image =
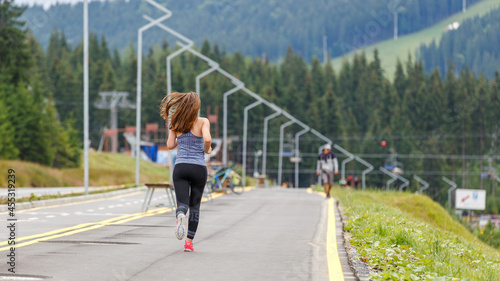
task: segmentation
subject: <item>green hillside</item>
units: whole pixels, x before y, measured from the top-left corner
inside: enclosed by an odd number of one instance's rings
[[[83,164],[76,168],[71,168],[57,169],[30,162],[18,160],[0,160],[0,169],[4,170],[13,169],[16,171],[16,187],[50,187],[83,186]],[[130,184],[135,182],[135,158],[123,154],[90,152],[89,157],[89,186],[100,186]],[[141,160],[140,166],[141,172],[141,183],[151,182],[164,182],[169,180],[168,171],[165,166]],[[7,186],[7,176],[0,180],[0,186]]]
[[[462,22],[465,20],[478,16],[482,16],[486,14],[490,11],[500,6],[500,0],[484,0],[468,8],[466,13],[458,13],[430,27],[415,33],[404,36],[400,36],[397,41],[390,39],[380,42],[355,51],[358,52],[363,51],[371,55],[375,49],[378,49],[382,66],[385,71],[385,76],[392,79],[396,69],[396,63],[398,58],[405,62],[410,52],[413,56],[421,44],[429,44],[434,40],[438,41],[444,33],[448,24],[455,22]],[[352,59],[354,53],[352,52],[348,55],[333,59],[333,64],[336,70],[336,71],[340,70],[343,60],[347,58]]]
[[[426,196],[397,192],[365,191],[367,192],[338,189],[332,191],[333,195],[338,198],[349,220],[344,225],[345,229],[352,235],[350,242],[358,251],[361,258],[378,271],[371,277],[375,280],[500,280],[500,252],[482,242],[472,234],[462,225],[450,217],[444,208]]]

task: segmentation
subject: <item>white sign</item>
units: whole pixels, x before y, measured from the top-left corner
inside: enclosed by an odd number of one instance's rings
[[[486,197],[486,190],[464,189],[457,189],[455,199],[456,197],[455,208],[458,209],[483,210],[485,209]]]

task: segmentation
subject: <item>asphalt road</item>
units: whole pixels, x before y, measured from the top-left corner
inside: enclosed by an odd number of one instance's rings
[[[148,213],[139,213],[145,192],[139,192],[118,197],[68,205],[33,209],[16,212],[16,250],[15,279],[10,275],[7,255],[10,251],[5,243],[0,245],[0,280],[141,280],[328,280],[328,269],[326,259],[326,249],[327,201],[319,195],[300,190],[274,188],[253,190],[240,195],[228,194],[202,204],[198,231],[194,241],[195,251],[191,253],[182,252],[184,241],[177,240],[174,234],[175,218],[168,208],[157,208]],[[9,239],[8,214],[2,212],[0,218],[5,226],[0,226],[0,242]],[[156,193],[153,202],[160,203],[168,201],[165,193]]]

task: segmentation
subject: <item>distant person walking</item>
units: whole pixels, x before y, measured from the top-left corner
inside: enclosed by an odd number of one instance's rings
[[[177,201],[175,235],[181,241],[186,235],[184,224],[189,209],[189,215],[187,237],[184,247],[184,251],[189,252],[194,250],[192,242],[196,233],[199,221],[199,211],[204,188],[207,180],[207,171],[204,153],[210,154],[212,150],[211,145],[210,124],[208,118],[198,118],[198,112],[201,103],[197,94],[193,92],[185,93],[174,92],[168,95],[162,100],[161,109],[161,115],[164,119],[169,121],[169,129],[170,131],[167,142],[167,146],[170,151],[178,147],[177,157],[173,171],[173,183]]]
[[[321,173],[321,177],[326,195],[326,198],[330,198],[330,191],[332,187],[334,175],[338,175],[338,163],[337,159],[335,155],[331,150],[331,146],[332,145],[328,144],[324,146],[324,151],[318,156],[316,173],[318,177]]]

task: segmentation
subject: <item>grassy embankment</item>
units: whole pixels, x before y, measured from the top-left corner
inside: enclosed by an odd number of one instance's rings
[[[372,60],[374,50],[378,49],[382,67],[385,71],[385,76],[392,80],[395,72],[397,59],[400,58],[401,62],[405,62],[410,52],[414,58],[416,50],[424,43],[428,44],[435,40],[437,44],[449,23],[456,22],[462,22],[467,19],[484,15],[490,11],[500,6],[500,0],[484,0],[468,8],[465,14],[460,12],[430,27],[411,34],[399,37],[397,41],[391,39],[385,40],[358,50],[358,52],[364,51],[369,59]],[[340,70],[343,60],[346,59],[352,60],[354,54],[352,52],[344,56],[336,58],[332,60],[333,65],[336,71]]]
[[[58,187],[83,186],[83,158],[82,163],[79,168],[57,169],[48,167],[33,163],[16,160],[0,160],[0,171],[4,171],[5,176],[0,178],[0,186],[7,187],[7,169],[14,169],[16,173],[16,188],[23,187]],[[90,152],[89,157],[89,186],[96,186],[124,185],[132,185],[135,181],[135,158],[123,154],[105,153]],[[168,181],[169,177],[168,169],[164,166],[157,164],[141,160],[140,165],[141,174],[140,183],[153,182],[163,182]]]
[[[500,252],[484,244],[459,223],[449,216],[446,210],[426,196],[405,193],[374,191],[355,191],[336,188],[331,193],[338,198],[348,218],[345,228],[352,236],[350,243],[360,252],[360,257],[379,272],[372,277],[378,280],[500,280]]]

